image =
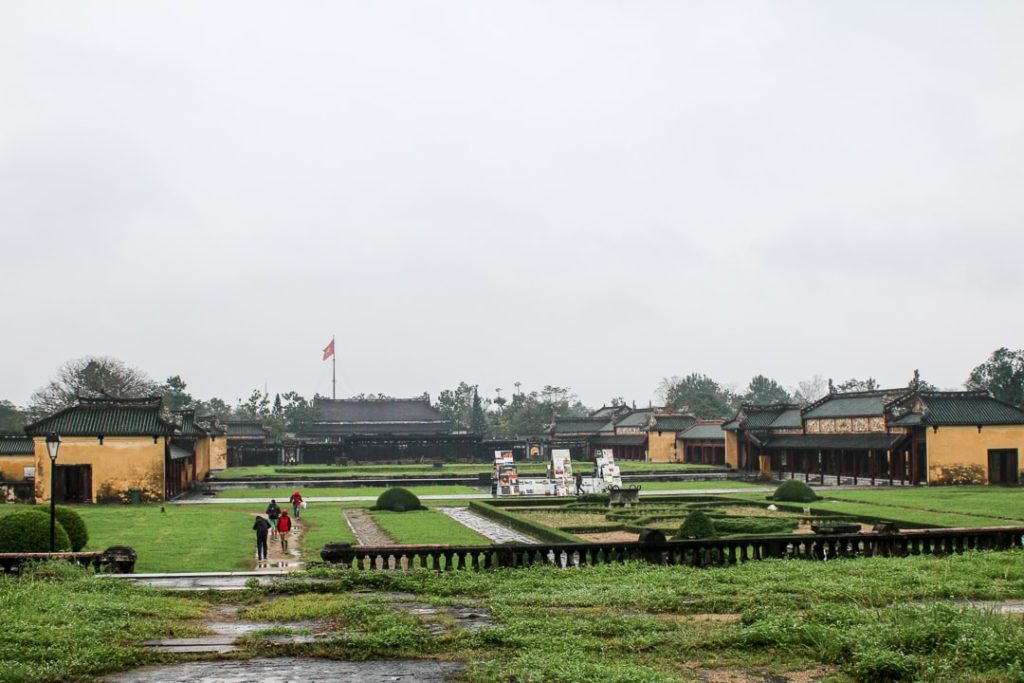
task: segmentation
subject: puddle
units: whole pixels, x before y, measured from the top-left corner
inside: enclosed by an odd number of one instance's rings
[[[165,666],[146,667],[105,678],[108,683],[191,683],[198,681],[205,683],[290,683],[296,681],[307,683],[444,683],[451,680],[465,668],[462,664],[424,660],[387,660],[351,662],[309,658],[286,658],[261,658],[248,660],[195,662]]]

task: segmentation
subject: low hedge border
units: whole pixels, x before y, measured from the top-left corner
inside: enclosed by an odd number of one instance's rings
[[[592,534],[625,531],[630,531],[625,524],[615,524],[614,525],[598,526],[599,525],[587,526],[567,526],[559,527],[560,531],[571,534]]]
[[[553,543],[579,543],[583,541],[574,535],[535,523],[517,516],[504,510],[499,509],[488,502],[474,500],[469,502],[469,509],[478,514],[499,523],[531,536],[541,541]]]

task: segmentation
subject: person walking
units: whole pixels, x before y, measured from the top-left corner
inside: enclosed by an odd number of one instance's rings
[[[282,510],[278,519],[277,520],[277,530],[280,540],[283,554],[288,552],[288,535],[291,530],[292,526],[291,518],[288,515],[287,510]]]
[[[277,504],[275,499],[272,499],[266,510],[269,522],[271,526],[270,534],[273,536],[277,527],[277,522],[282,510]]]
[[[267,542],[268,532],[270,528],[270,524],[267,519],[257,515],[256,519],[252,528],[256,531],[257,561],[266,561],[268,553],[267,546]]]
[[[299,491],[295,490],[290,498],[290,501],[293,508],[293,516],[295,519],[299,519],[301,515],[300,511],[303,503],[303,498]]]

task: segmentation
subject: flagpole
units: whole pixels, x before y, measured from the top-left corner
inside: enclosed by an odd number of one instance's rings
[[[332,347],[334,347],[334,351],[332,354],[332,400],[336,400],[336,353],[335,338],[336,337],[332,336]]]

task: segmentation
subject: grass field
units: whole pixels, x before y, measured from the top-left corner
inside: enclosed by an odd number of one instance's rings
[[[841,490],[818,489],[821,500],[809,504],[812,509],[900,522],[916,525],[957,527],[1018,525],[1024,520],[1024,490],[989,487],[966,487],[962,490],[951,487],[933,487],[929,488]],[[729,498],[765,502],[767,493],[729,494]],[[1000,516],[987,516],[991,512],[997,512]],[[955,501],[946,507],[946,501]]]
[[[454,474],[469,475],[492,472],[493,466],[489,463],[474,463],[470,464],[444,464],[441,468],[430,465],[362,465],[338,466],[314,465],[233,467],[213,474],[213,479],[230,480],[253,478],[307,478],[357,476],[422,475]],[[682,471],[716,469],[727,469],[712,466],[681,463],[653,463],[634,461],[619,461],[621,472],[634,473],[653,471]],[[546,472],[546,462],[516,462],[518,472],[525,474],[541,474]],[[573,461],[573,471],[589,473],[593,465],[588,461]]]
[[[441,512],[432,509],[398,513],[389,511],[370,511],[371,515],[380,527],[398,544],[490,545],[488,539],[469,529]]]
[[[334,487],[298,488],[304,497],[310,500],[325,497],[365,497],[369,496],[376,497],[386,490],[386,487],[377,486],[375,487]],[[286,503],[296,488],[246,488],[229,489],[218,492],[216,498],[264,498],[268,501],[275,498],[281,504]],[[418,496],[431,495],[480,494],[481,490],[461,485],[442,485],[438,486],[411,486],[406,488]]]
[[[763,488],[770,485],[758,483],[752,483],[740,481],[684,481],[678,482],[660,481],[658,482],[640,482],[635,485],[640,485],[641,491],[699,490],[718,489],[730,489]],[[627,488],[632,484],[626,484]]]
[[[310,561],[320,561],[319,552],[327,542],[345,542],[355,544],[356,540],[342,515],[344,508],[356,505],[339,503],[324,503],[308,507],[302,514],[301,521],[305,528],[301,543],[302,553],[305,560]]]
[[[830,683],[876,683],[884,681],[931,681],[947,683],[992,683],[1024,680],[1024,620],[1000,615],[966,601],[1024,600],[1024,554],[1020,550],[941,557],[878,558],[824,562],[786,561],[753,562],[732,568],[696,569],[627,563],[564,570],[541,566],[529,569],[450,572],[365,572],[325,569],[310,573],[319,581],[239,593],[165,594],[123,582],[101,581],[67,567],[47,579],[0,577],[5,627],[0,633],[0,683],[79,681],[155,661],[161,656],[138,647],[145,638],[193,635],[203,607],[224,603],[242,606],[242,619],[278,622],[313,619],[335,633],[319,643],[274,646],[275,655],[320,656],[336,659],[427,658],[465,662],[464,683],[518,682],[659,683],[682,680],[824,680]],[[463,606],[490,614],[495,623],[480,630],[461,630],[451,621],[389,607],[387,599],[374,593],[411,593],[417,603]],[[232,658],[267,656],[266,647],[253,640]]]

